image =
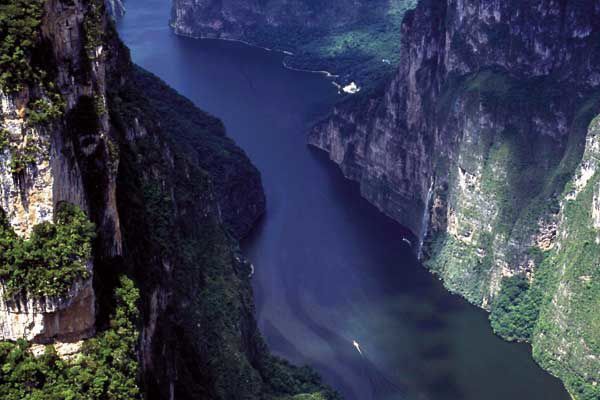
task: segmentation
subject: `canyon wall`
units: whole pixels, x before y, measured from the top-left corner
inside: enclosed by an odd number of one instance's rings
[[[328,152],[347,177],[359,182],[363,195],[388,215],[410,228],[422,241],[417,248],[427,266],[442,279],[447,287],[490,312],[494,330],[507,339],[532,341],[536,361],[565,381],[570,393],[583,400],[599,397],[600,348],[597,341],[600,258],[597,249],[597,202],[595,141],[598,124],[589,124],[600,111],[600,4],[594,1],[520,1],[422,0],[414,11],[408,12],[403,23],[400,65],[395,77],[380,94],[352,98],[337,106],[331,116],[318,123],[310,133],[309,143]]]
[[[302,29],[331,29],[350,24],[370,15],[374,16],[384,14],[389,8],[389,0],[375,0],[367,3],[357,0],[330,0],[326,1],[308,0],[270,0],[266,1],[252,0],[217,1],[213,0],[196,1],[192,0],[174,0],[171,23],[175,33],[196,38],[216,38],[255,41],[260,40],[259,35],[271,29],[281,29],[291,31]]]
[[[290,68],[315,71],[329,71],[341,89],[352,83],[362,92],[381,86],[394,72],[398,62],[400,39],[400,26],[404,13],[416,5],[416,0],[233,0],[226,1],[214,0],[193,1],[189,0],[174,0],[172,4],[171,26],[176,34],[198,38],[211,38],[239,40],[262,47],[287,52],[283,63]]]
[[[244,154],[226,135],[222,122],[195,107],[154,76],[132,64],[127,49],[120,41],[102,0],[17,0],[0,10],[0,28],[2,51],[13,52],[13,58],[0,60],[1,113],[0,118],[0,338],[39,358],[27,365],[46,362],[57,353],[65,358],[38,372],[48,379],[9,382],[0,378],[0,393],[33,393],[44,398],[60,388],[53,383],[67,368],[65,382],[89,368],[106,363],[114,367],[108,379],[103,368],[89,385],[77,381],[72,386],[79,396],[88,398],[210,399],[287,399],[300,394],[333,399],[335,394],[321,385],[318,376],[308,369],[295,367],[271,355],[257,330],[250,281],[251,267],[240,252],[237,240],[247,234],[266,209],[260,174]],[[71,248],[55,238],[56,231],[68,238],[80,237],[79,227],[86,235]],[[64,204],[69,204],[79,225],[61,221]],[[105,355],[114,344],[126,343],[118,358]],[[121,279],[123,274],[132,277],[137,289]],[[1,359],[10,344],[2,342]],[[86,357],[102,361],[85,364]],[[134,295],[139,288],[140,300],[136,304]],[[120,333],[133,336],[114,340]],[[134,320],[138,306],[141,320]],[[85,231],[95,226],[95,235]]]
[[[33,48],[32,67],[53,81],[38,82],[32,76],[20,83],[7,80],[0,91],[2,99],[1,125],[4,138],[0,160],[1,182],[0,186],[1,208],[16,235],[26,238],[30,236],[35,225],[52,221],[57,203],[66,202],[76,205],[94,217],[101,232],[99,247],[111,256],[121,255],[121,246],[118,215],[111,205],[115,204],[116,175],[110,172],[106,144],[109,127],[107,115],[99,116],[96,131],[88,131],[84,128],[73,137],[69,123],[52,118],[59,110],[66,115],[72,115],[83,99],[96,98],[98,102],[105,102],[106,66],[95,59],[85,66],[81,55],[83,48],[88,45],[81,10],[73,6],[65,6],[61,1],[49,1],[38,6],[42,16],[39,25],[41,40],[45,43],[44,47]],[[77,340],[89,336],[95,330],[95,297],[92,285],[94,262],[90,260],[87,267],[91,274],[83,281],[75,281],[66,297],[36,298],[29,292],[13,297],[2,295],[0,319],[3,340],[15,340],[22,337],[38,342],[62,338]],[[98,196],[92,202],[85,186],[94,172],[102,175],[104,186],[93,194]],[[98,172],[87,167],[96,158],[103,160],[106,167]],[[86,51],[98,57],[102,54],[102,46],[89,44]],[[85,153],[81,148],[85,138]]]

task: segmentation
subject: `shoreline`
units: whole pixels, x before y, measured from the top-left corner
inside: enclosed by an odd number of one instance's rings
[[[282,63],[283,67],[287,69],[292,71],[309,73],[325,75],[328,78],[337,78],[340,76],[338,75],[332,74],[331,72],[324,70],[309,70],[292,67],[286,64],[285,60],[283,60]]]
[[[176,31],[173,25],[169,24],[170,27],[173,34],[177,36],[198,40],[209,40],[224,41],[235,42],[270,52],[280,53],[286,56],[294,56],[294,53],[286,50],[279,50],[266,47],[251,43],[241,39],[225,38],[220,37],[218,38],[204,37],[181,33]],[[339,75],[332,74],[331,72],[324,70],[309,70],[291,67],[286,64],[285,57],[282,61],[282,66],[287,69],[292,71],[309,73],[325,75],[325,77],[333,79],[339,77]],[[340,85],[335,82],[332,83],[337,86]]]

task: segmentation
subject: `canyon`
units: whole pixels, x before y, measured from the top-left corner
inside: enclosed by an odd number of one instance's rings
[[[447,288],[489,312],[493,329],[507,340],[531,342],[535,361],[563,380],[572,395],[586,400],[599,397],[600,348],[597,341],[599,300],[598,273],[598,250],[597,121],[593,118],[599,114],[600,52],[598,47],[600,6],[594,1],[470,1],[466,0],[422,1],[405,15],[399,30],[401,39],[397,70],[383,87],[344,98],[330,114],[312,127],[308,143],[327,152],[347,178],[359,182],[362,195],[386,214],[411,230],[419,240],[417,251],[427,268],[440,277]],[[294,28],[301,17],[308,27],[324,23],[310,13],[312,2],[237,2],[230,7],[214,1],[192,2],[175,1],[171,21],[176,32],[187,36],[237,39],[267,47],[281,48],[281,42],[263,33]],[[352,24],[354,13],[338,10],[333,24]]]
[[[127,14],[122,0],[8,0],[0,4],[1,47],[0,76],[0,359],[11,373],[0,380],[0,398],[94,398],[300,400],[419,398],[446,399],[517,398],[562,400],[569,397],[558,380],[542,372],[529,358],[563,382],[571,397],[580,400],[600,399],[600,285],[600,4],[592,0],[447,0],[439,1],[195,0],[127,0]],[[449,294],[421,267],[421,262],[450,290],[490,315]],[[331,82],[358,88],[353,94],[337,93]],[[292,71],[328,69],[335,77]],[[232,42],[240,41],[286,53],[267,52]],[[532,345],[510,344],[493,336],[488,323],[501,338]]]

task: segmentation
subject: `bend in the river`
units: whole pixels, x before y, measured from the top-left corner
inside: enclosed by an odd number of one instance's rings
[[[194,40],[174,36],[168,27],[169,2],[165,0],[128,0],[127,16],[118,24],[121,35],[131,50],[135,62],[159,76],[202,108],[223,119],[229,133],[246,152],[261,171],[268,200],[267,216],[244,246],[246,253],[255,266],[254,284],[259,325],[272,351],[296,363],[312,365],[349,400],[427,399],[438,400],[565,400],[569,398],[559,382],[538,368],[530,357],[528,346],[506,343],[492,334],[486,314],[446,291],[437,280],[418,264],[403,236],[402,228],[382,215],[359,196],[357,188],[345,180],[323,155],[305,145],[305,132],[311,121],[330,107],[338,92],[325,76],[288,70],[282,67],[282,55],[231,42]]]

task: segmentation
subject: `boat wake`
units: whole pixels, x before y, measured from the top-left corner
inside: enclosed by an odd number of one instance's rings
[[[362,374],[366,377],[370,384],[371,390],[371,398],[374,400],[403,400],[407,398],[407,388],[400,384],[396,383],[385,375],[369,358],[358,342],[354,340],[353,345],[362,358]]]

